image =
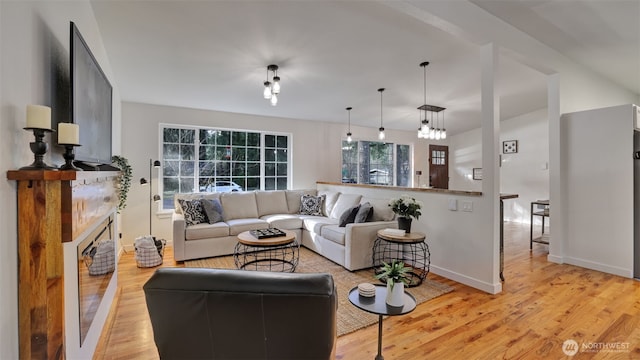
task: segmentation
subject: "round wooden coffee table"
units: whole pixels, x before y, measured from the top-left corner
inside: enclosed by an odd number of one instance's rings
[[[296,238],[295,232],[284,229],[285,235],[276,237],[264,238],[259,239],[254,236],[248,231],[243,232],[238,235],[238,242],[234,249],[234,261],[237,268],[245,270],[268,271],[294,272],[299,260],[299,243]]]

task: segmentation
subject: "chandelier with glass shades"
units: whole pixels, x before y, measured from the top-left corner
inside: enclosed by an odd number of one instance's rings
[[[279,68],[278,65],[271,64],[267,66],[267,79],[263,82],[264,87],[263,94],[264,99],[269,100],[272,106],[276,106],[278,102],[278,97],[280,93],[280,78],[277,72]],[[273,75],[270,82],[269,80],[269,76],[271,72]]]
[[[429,62],[423,62],[419,64],[423,68],[424,74],[424,104],[418,107],[420,123],[418,130],[418,138],[437,140],[446,139],[446,129],[444,125],[445,120],[444,117],[444,110],[447,108],[426,104],[426,68],[429,64]]]

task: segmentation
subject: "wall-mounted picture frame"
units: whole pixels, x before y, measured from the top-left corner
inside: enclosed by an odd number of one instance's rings
[[[473,180],[482,180],[482,168],[473,168],[472,171],[472,176]]]
[[[509,140],[507,141],[503,141],[503,154],[517,153],[518,151],[518,141],[516,140]]]

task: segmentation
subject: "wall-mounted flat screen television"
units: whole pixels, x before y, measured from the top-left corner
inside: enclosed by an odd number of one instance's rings
[[[79,125],[79,139],[81,146],[75,148],[75,160],[90,166],[95,166],[103,164],[111,164],[112,148],[112,87],[81,34],[76,25],[71,21],[70,27],[71,103],[71,118],[74,123]]]

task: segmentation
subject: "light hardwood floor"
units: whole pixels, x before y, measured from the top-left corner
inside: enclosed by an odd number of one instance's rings
[[[547,245],[534,244],[533,251],[529,252],[529,226],[507,222],[505,226],[505,279],[502,294],[491,295],[432,274],[428,278],[454,286],[454,291],[422,304],[411,314],[386,319],[383,324],[383,355],[388,359],[553,359],[571,358],[563,353],[562,345],[565,340],[573,339],[581,346],[585,345],[593,348],[592,352],[580,351],[573,359],[640,359],[640,282],[568,265],[560,265],[547,262]],[[138,269],[132,253],[122,256],[119,265],[119,293],[110,313],[110,325],[105,328],[94,359],[158,359],[141,287],[155,269]],[[338,338],[336,359],[373,359],[377,351],[377,326],[372,326]],[[169,247],[165,253],[164,266],[183,266],[174,262]],[[618,352],[596,349],[618,345]]]

